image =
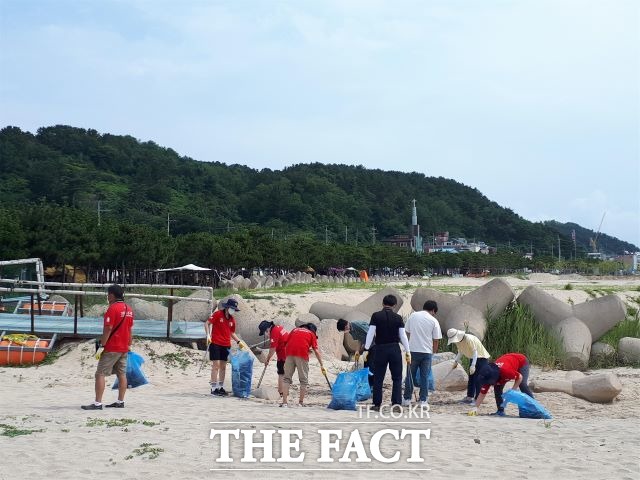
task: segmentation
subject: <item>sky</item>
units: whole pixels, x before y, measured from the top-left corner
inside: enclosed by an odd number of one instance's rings
[[[0,127],[11,125],[33,132],[43,126],[63,124],[149,140],[195,159],[279,170],[293,164],[316,162],[347,164],[451,178],[479,190],[490,199],[532,221],[556,219],[596,230],[604,213],[603,232],[640,246],[640,2],[633,0],[336,0],[230,1],[0,0]],[[428,205],[418,205],[418,219],[429,215]]]

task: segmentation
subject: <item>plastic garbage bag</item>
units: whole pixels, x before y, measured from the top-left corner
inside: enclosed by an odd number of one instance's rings
[[[358,389],[358,378],[357,373],[366,369],[362,369],[355,372],[344,372],[339,374],[332,388],[332,399],[328,407],[328,408],[336,410],[356,410],[356,405]]]
[[[519,417],[523,418],[544,419],[551,419],[552,417],[550,413],[535,399],[517,390],[510,389],[502,395],[503,399],[502,408],[505,408],[508,403],[513,403],[517,405],[519,410]]]
[[[143,372],[141,366],[144,362],[144,358],[140,355],[132,351],[129,351],[127,357],[127,367],[126,372],[128,388],[135,388],[147,384],[148,381]],[[117,378],[112,387],[114,390],[119,388],[119,382]]]
[[[232,370],[232,387],[233,395],[240,398],[248,398],[251,392],[254,357],[249,352],[240,350],[240,351],[231,354],[230,359]]]
[[[433,375],[433,369],[430,369],[428,376],[428,390],[431,391],[435,391],[435,379]],[[421,387],[420,376],[420,368],[416,369],[416,373],[413,378],[414,384],[414,388],[419,388]]]
[[[356,401],[360,402],[368,400],[372,394],[371,387],[368,381],[369,373],[369,369],[370,368],[366,367],[350,373],[356,376],[357,385],[356,392]]]

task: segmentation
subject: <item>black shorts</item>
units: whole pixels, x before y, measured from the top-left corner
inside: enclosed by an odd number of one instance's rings
[[[230,347],[226,347],[215,344],[209,344],[209,357],[211,361],[219,360],[220,361],[227,361],[229,355]]]
[[[276,364],[277,370],[278,375],[284,375],[284,366],[285,362],[286,361],[282,360],[283,361],[277,360]]]

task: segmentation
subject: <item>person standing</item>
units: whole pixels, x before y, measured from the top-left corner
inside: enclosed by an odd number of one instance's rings
[[[274,354],[276,355],[276,365],[278,377],[278,391],[281,396],[283,395],[284,385],[284,365],[286,357],[286,349],[285,349],[289,334],[282,325],[277,325],[272,321],[263,320],[259,325],[259,335],[263,336],[268,330],[269,334],[270,346],[269,352],[264,362],[266,368]]]
[[[453,369],[455,369],[463,356],[470,359],[469,375],[467,389],[467,396],[463,399],[461,403],[473,404],[478,395],[480,387],[477,384],[477,373],[487,365],[489,361],[490,355],[482,343],[476,336],[457,329],[452,328],[447,331],[448,345],[455,344],[457,348],[458,352],[453,365]]]
[[[424,303],[422,311],[415,312],[409,316],[405,325],[405,330],[409,338],[409,349],[411,356],[410,370],[406,376],[403,402],[405,406],[411,405],[411,396],[414,388],[413,381],[418,370],[420,371],[420,406],[428,406],[428,377],[431,370],[432,354],[438,351],[439,341],[442,337],[440,325],[435,316],[438,310],[437,303],[431,299]]]
[[[369,328],[369,323],[362,321],[356,321],[350,322],[344,319],[339,319],[336,326],[338,331],[350,334],[353,339],[361,343],[360,351],[355,353],[355,361],[358,362],[361,355],[364,351],[364,346],[366,342],[366,338]],[[373,365],[375,361],[375,344],[372,344],[364,361],[364,367],[369,369],[368,383],[372,388],[374,382],[373,369]]]
[[[132,328],[134,321],[134,316],[131,307],[124,302],[124,292],[121,286],[114,284],[107,288],[107,297],[109,306],[104,316],[102,336],[96,342],[97,349],[95,357],[98,361],[95,377],[95,400],[92,404],[80,406],[85,410],[103,410],[102,398],[105,388],[105,378],[115,373],[118,379],[118,400],[105,406],[109,408],[124,408],[124,400],[128,384],[126,376],[128,354],[132,340]]]
[[[211,394],[215,396],[227,396],[228,394],[223,386],[226,372],[226,365],[231,345],[231,338],[238,343],[240,350],[247,346],[235,335],[236,321],[232,314],[239,310],[237,300],[230,298],[220,304],[222,308],[213,313],[205,325],[205,329],[208,341],[208,346],[209,356],[212,363],[210,380]]]
[[[504,416],[504,409],[502,406],[503,401],[502,394],[505,384],[509,381],[514,380],[513,389],[518,389],[523,393],[533,398],[535,398],[528,385],[529,365],[527,357],[519,353],[507,353],[497,358],[495,363],[489,363],[482,368],[478,373],[477,385],[481,385],[480,392],[469,415],[476,415],[478,407],[482,404],[490,387],[493,385],[495,398],[497,409],[495,415],[500,416]]]
[[[309,350],[313,349],[314,353],[320,364],[322,374],[326,377],[327,373],[322,361],[321,355],[318,348],[317,337],[316,333],[317,328],[313,323],[309,323],[293,329],[289,334],[285,349],[286,357],[284,365],[284,375],[283,382],[284,386],[281,407],[288,407],[288,398],[289,390],[294,372],[297,370],[300,383],[299,406],[305,406],[304,400],[308,384],[309,360]]]
[[[411,356],[402,318],[392,310],[397,303],[395,295],[386,295],[383,299],[383,307],[381,311],[376,312],[372,315],[365,343],[365,361],[367,360],[368,352],[375,338],[375,352],[373,395],[373,410],[380,410],[382,402],[382,389],[385,375],[388,367],[391,373],[392,381],[392,392],[391,401],[392,405],[400,405],[402,400],[402,358],[398,342],[401,342],[405,350],[406,363],[411,364]]]

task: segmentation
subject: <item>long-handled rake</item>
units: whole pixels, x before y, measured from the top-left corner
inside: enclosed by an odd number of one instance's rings
[[[264,376],[266,372],[267,366],[268,366],[266,363],[264,367],[258,383],[256,389],[259,388],[262,382]]]

